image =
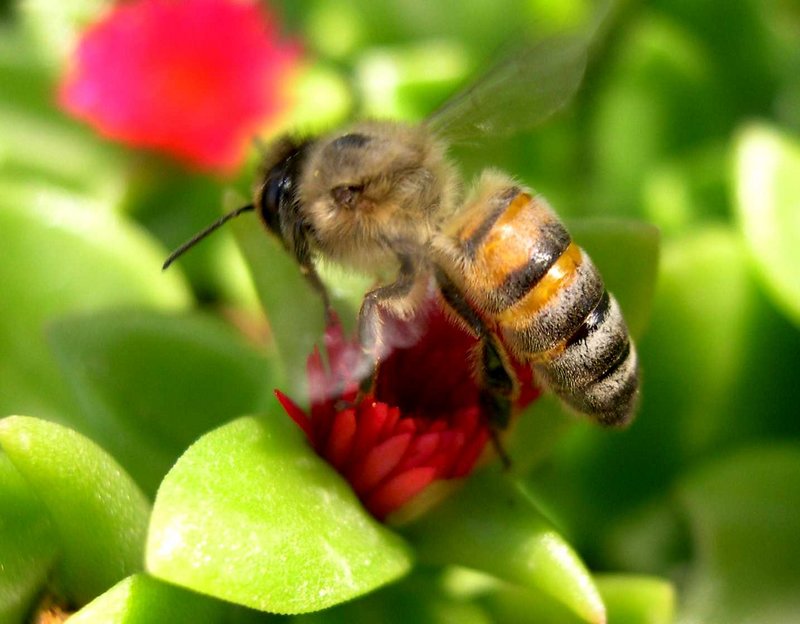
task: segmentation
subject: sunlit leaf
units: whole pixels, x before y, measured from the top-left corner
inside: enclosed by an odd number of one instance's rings
[[[306,396],[304,371],[306,360],[316,344],[320,344],[324,326],[324,312],[321,300],[303,277],[297,263],[286,250],[276,236],[268,233],[256,216],[247,215],[233,221],[231,225],[251,273],[261,303],[267,315],[281,360],[284,364],[290,384],[286,393],[295,396]],[[233,195],[226,197],[226,212],[247,203]]]
[[[119,465],[96,444],[65,427],[30,417],[13,416],[0,420],[0,446],[46,508],[58,537],[59,557],[57,575],[69,598],[77,604],[85,603],[121,579],[142,568],[146,528],[150,509],[145,497]]]
[[[187,451],[164,480],[155,503],[147,547],[147,570],[157,577],[178,585],[248,607],[280,613],[303,613],[325,608],[364,594],[405,574],[411,564],[409,551],[401,539],[376,522],[363,508],[347,484],[306,445],[301,433],[277,406],[264,418],[242,418],[205,435]]]
[[[449,574],[448,583],[451,590],[459,594],[468,595],[485,607],[498,622],[513,622],[517,624],[581,624],[582,619],[546,594],[536,589],[512,584],[465,569],[455,569]],[[601,574],[594,579],[606,605],[609,624],[669,624],[673,623],[674,601],[674,590],[667,581],[654,577],[614,574]]]
[[[247,344],[231,330],[212,318],[197,314],[173,316],[147,311],[113,311],[65,318],[52,325],[48,335],[61,367],[81,407],[88,431],[118,459],[149,495],[153,496],[160,481],[184,450],[203,433],[246,412],[262,409],[279,382],[268,359]]]
[[[21,5],[23,9],[22,14],[26,26],[41,43],[42,52],[47,55],[47,60],[56,67],[62,65],[73,49],[80,33],[91,23],[99,18],[108,5],[106,0],[80,0],[75,2],[63,3],[51,0],[27,0]]]
[[[163,253],[151,239],[130,223],[106,211],[97,210],[90,200],[48,187],[17,189],[0,185],[0,243],[4,260],[0,265],[0,289],[3,299],[0,321],[0,414],[28,412],[59,421],[77,416],[44,340],[44,328],[48,322],[65,313],[100,309],[115,305],[139,306],[170,310],[184,309],[189,300],[188,290],[178,274],[162,275],[159,268]]]
[[[583,622],[605,623],[605,608],[588,572],[574,551],[520,487],[502,476],[487,471],[480,475],[475,475],[458,491],[423,517],[402,529],[418,550],[418,558],[424,563],[440,565],[461,565],[483,571],[520,586],[533,588],[559,603]]]
[[[675,590],[669,582],[660,578],[618,574],[605,574],[594,577],[608,610],[609,624],[672,624],[675,610]]]
[[[774,128],[764,125],[754,125],[745,128],[737,137],[735,183],[739,224],[751,256],[760,276],[774,300],[800,326],[800,139],[793,139]]]
[[[31,604],[45,585],[51,570],[55,564],[58,548],[58,538],[46,508],[32,491],[30,486],[6,455],[0,452],[0,622],[21,622],[25,614],[30,610]]]
[[[452,624],[490,624],[491,620],[487,612],[475,602],[448,595],[443,590],[439,576],[436,572],[424,569],[400,581],[361,598],[330,609],[294,618],[293,622],[297,624],[348,624],[374,622],[385,624]]]
[[[70,617],[69,624],[149,624],[157,622],[204,624],[232,624],[256,621],[255,618],[248,618],[241,608],[165,583],[145,574],[137,574],[123,580]]]

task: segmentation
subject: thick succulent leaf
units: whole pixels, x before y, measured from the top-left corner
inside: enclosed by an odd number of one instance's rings
[[[461,489],[420,519],[402,529],[416,547],[421,562],[437,565],[456,564],[483,571],[515,584],[539,591],[577,616],[581,622],[605,623],[605,608],[591,577],[578,556],[520,486],[493,472],[486,471],[472,477]]]
[[[46,55],[46,60],[54,66],[62,66],[73,49],[81,32],[90,24],[100,18],[107,6],[106,0],[80,0],[68,3],[62,3],[51,0],[30,0],[21,5],[25,26],[40,43],[39,50]]]
[[[304,384],[306,359],[316,344],[320,344],[324,328],[324,312],[321,299],[312,289],[301,273],[297,263],[284,248],[277,237],[267,232],[256,216],[247,215],[233,221],[231,225],[251,273],[261,303],[267,315],[278,351],[287,371],[290,385],[286,390],[287,394],[294,396],[308,396]],[[247,202],[231,194],[225,201],[227,212]]]
[[[643,397],[641,433],[659,437],[658,449],[644,439],[629,439],[629,445],[639,444],[643,454],[635,462],[644,464],[646,470],[659,467],[661,455],[665,466],[674,466],[682,456],[698,455],[710,448],[732,440],[742,439],[747,432],[766,430],[771,422],[785,428],[791,421],[785,416],[793,410],[796,381],[792,363],[800,353],[800,337],[768,307],[751,276],[741,241],[729,228],[709,227],[672,240],[665,250],[652,326],[640,348],[643,371]]]
[[[343,624],[377,622],[384,624],[448,624],[452,623],[465,624],[488,624],[492,621],[484,609],[474,602],[458,596],[447,595],[441,585],[440,574],[423,568],[399,582],[388,586],[364,597],[327,610],[298,616],[292,619],[293,624]]]
[[[507,436],[502,439],[505,449],[511,460],[514,473],[518,475],[525,475],[552,453],[554,448],[576,422],[578,417],[565,406],[553,393],[545,392],[517,416]]]
[[[65,427],[30,417],[13,416],[0,420],[0,446],[46,508],[59,538],[58,580],[72,602],[82,605],[121,579],[142,568],[149,505],[143,494],[117,463],[99,447],[86,438]]]
[[[499,581],[491,577],[480,578],[466,570],[459,570],[451,577],[451,585],[456,583],[462,587],[453,586],[456,590],[472,592],[480,604],[484,604],[496,621],[523,624],[580,624],[583,620],[550,597],[539,591]],[[623,575],[598,575],[595,581],[606,605],[609,624],[669,624],[673,623],[674,601],[674,591],[669,583],[658,578]]]
[[[678,490],[678,497],[687,510],[695,548],[694,567],[687,580],[679,621],[688,624],[743,624],[749,622],[777,624],[800,621],[800,539],[800,447],[796,444],[749,449],[738,452],[714,463],[684,480]]]
[[[400,538],[375,521],[363,508],[347,484],[308,447],[299,430],[279,409],[276,401],[275,409],[265,418],[242,418],[211,432],[190,447],[166,477],[156,498],[147,546],[147,568],[150,573],[169,582],[256,609],[280,613],[301,613],[317,610],[349,600],[405,575],[411,564],[408,548]]]
[[[606,287],[618,299],[630,331],[634,337],[640,337],[648,324],[654,298],[659,260],[659,233],[657,228],[645,222],[621,219],[599,218],[578,220],[570,224],[570,231],[574,240],[586,250],[602,274]]]
[[[594,167],[594,185],[588,197],[593,214],[641,214],[643,183],[652,172],[654,163],[670,158],[673,154],[696,144],[700,138],[720,131],[723,116],[731,114],[713,81],[707,80],[713,69],[704,53],[703,43],[682,24],[676,22],[660,12],[642,11],[636,20],[614,38],[614,51],[609,60],[601,87],[592,98],[590,138]]]
[[[47,510],[31,489],[29,485],[6,455],[0,452],[0,622],[22,622],[25,614],[29,612],[32,603],[45,585],[58,553],[58,538]]]
[[[161,480],[183,451],[202,434],[243,413],[262,409],[280,380],[275,377],[269,360],[247,344],[230,329],[211,318],[198,314],[174,316],[145,311],[111,311],[102,313],[69,317],[58,321],[50,328],[49,337],[62,371],[74,392],[86,420],[86,430],[116,457],[149,495],[153,496]]]
[[[53,105],[53,81],[51,73],[42,63],[43,57],[51,52],[54,46],[52,38],[45,46],[37,47],[23,29],[10,27],[14,20],[3,20],[2,37],[0,44],[0,82],[3,86],[3,97],[0,101],[0,175],[17,184],[27,181],[35,186],[46,180],[63,187],[80,191],[98,199],[103,198],[114,204],[121,199],[129,171],[125,167],[119,151],[115,146],[103,141],[92,131],[65,118]],[[80,0],[67,6],[62,3],[50,2],[53,7],[68,11],[84,0]],[[37,0],[14,5],[22,12],[36,4]],[[98,3],[106,0],[88,0]],[[52,21],[46,25],[54,26]]]
[[[610,624],[670,624],[674,621],[675,601],[675,590],[668,581],[655,577],[615,574],[603,574],[595,577],[596,582],[608,610],[608,620]]]
[[[156,622],[176,624],[230,624],[268,621],[263,614],[249,613],[242,608],[165,583],[145,574],[136,574],[123,580],[70,617],[69,624],[150,624]]]
[[[800,140],[790,138],[774,128],[759,125],[748,127],[739,134],[736,145],[736,165],[735,176],[736,206],[741,230],[758,273],[775,302],[800,326]]]
[[[163,275],[159,270],[162,253],[144,233],[83,197],[44,187],[25,189],[0,186],[0,245],[4,260],[0,265],[0,290],[3,300],[0,322],[0,414],[27,412],[58,420],[75,417],[75,411],[44,340],[44,328],[47,322],[67,312],[87,311],[115,305],[134,305],[173,310],[185,307],[189,300],[187,289],[177,274]]]

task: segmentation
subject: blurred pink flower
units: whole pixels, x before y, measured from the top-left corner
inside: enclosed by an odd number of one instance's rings
[[[385,319],[396,342],[378,369],[374,395],[358,396],[358,380],[355,375],[361,353],[357,340],[346,340],[338,320],[328,326],[325,337],[327,367],[318,349],[309,357],[307,367],[311,405],[309,415],[283,393],[276,391],[279,400],[288,414],[304,432],[315,450],[346,478],[367,509],[380,520],[401,507],[436,481],[463,478],[471,472],[491,437],[470,363],[476,340],[448,318],[437,305],[431,305],[408,323]],[[518,408],[539,396],[528,374]]]
[[[194,167],[208,170],[231,171],[242,161],[248,143],[270,118],[274,118],[288,106],[287,79],[299,56],[298,45],[282,43],[277,36],[277,22],[261,5],[251,0],[136,0],[120,3],[84,33],[78,45],[73,64],[59,85],[58,102],[71,114],[88,122],[103,135],[137,147],[152,148],[169,154]]]

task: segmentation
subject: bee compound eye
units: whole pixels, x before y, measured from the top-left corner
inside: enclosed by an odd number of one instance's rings
[[[270,212],[275,212],[278,210],[281,192],[281,187],[280,180],[276,177],[271,177],[267,182],[263,198],[263,209],[264,209]]]
[[[267,227],[274,231],[278,231],[279,223],[279,211],[282,195],[284,191],[282,181],[280,176],[270,175],[265,181],[257,208],[263,220]]]

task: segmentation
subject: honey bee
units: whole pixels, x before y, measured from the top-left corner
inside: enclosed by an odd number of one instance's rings
[[[489,70],[480,81],[457,95],[420,125],[381,121],[363,121],[319,137],[303,138],[288,135],[273,142],[254,188],[253,203],[230,213],[177,249],[166,261],[164,267],[227,220],[254,210],[268,230],[278,236],[330,310],[328,293],[314,266],[319,257],[359,271],[393,270],[395,278],[366,293],[358,315],[358,335],[366,358],[365,388],[369,386],[383,348],[381,309],[404,318],[420,304],[432,274],[445,307],[479,340],[476,376],[489,421],[495,430],[505,428],[517,388],[508,357],[531,364],[540,380],[570,406],[605,425],[623,425],[632,418],[638,396],[638,369],[636,352],[617,301],[606,291],[601,277],[588,255],[575,243],[545,199],[498,170],[484,170],[471,192],[463,193],[460,177],[447,153],[451,138],[480,133],[496,134],[540,123],[569,100],[580,84],[586,61],[586,42],[558,38],[534,45]]]

